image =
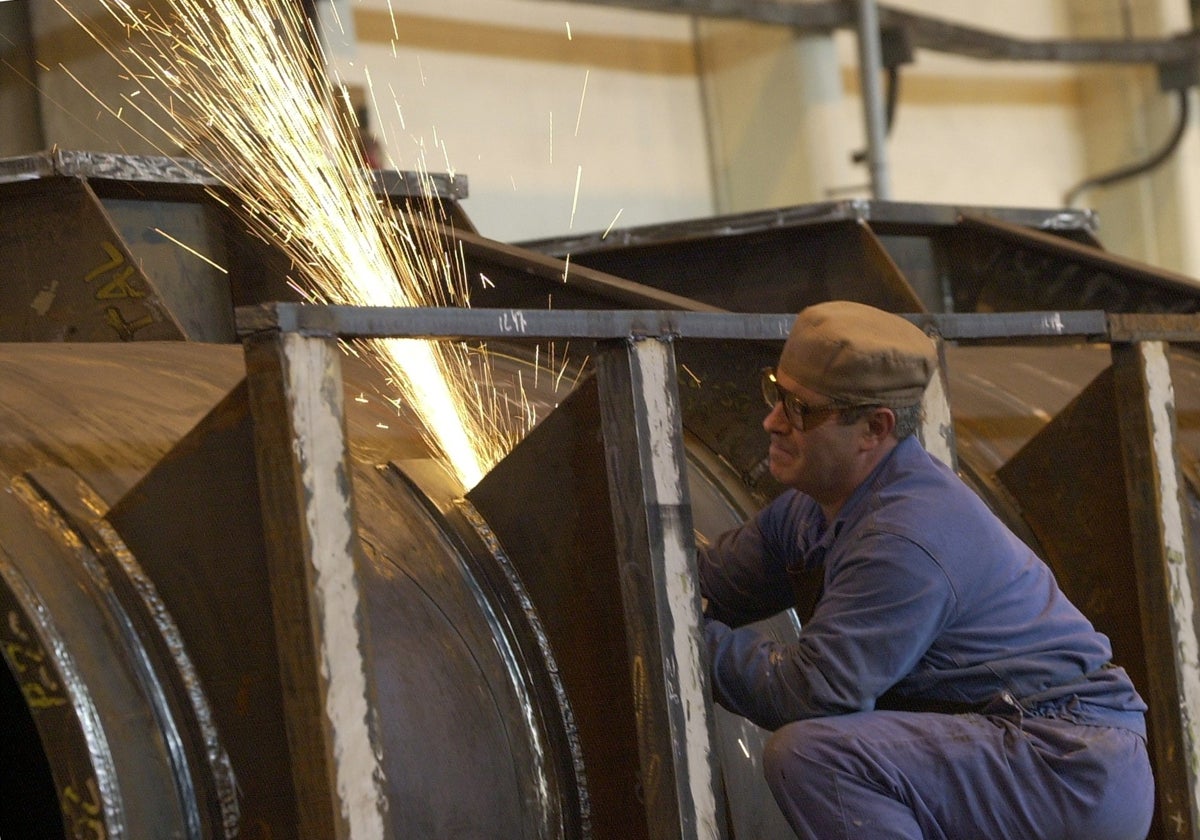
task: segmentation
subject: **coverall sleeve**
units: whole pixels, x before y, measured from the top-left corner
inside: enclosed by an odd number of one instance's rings
[[[862,536],[850,554],[837,559],[811,620],[803,626],[795,643],[782,645],[751,628],[732,629],[719,620],[706,621],[705,634],[713,667],[713,691],[720,704],[771,731],[793,720],[871,710],[877,698],[913,670],[954,613],[955,595],[941,567],[918,545],[898,535],[876,532]]]
[[[785,493],[743,525],[721,535],[711,544],[698,547],[697,560],[701,593],[709,601],[706,615],[732,626],[740,626],[775,614],[793,605],[794,598],[787,572],[789,556],[798,552],[794,526],[789,528],[792,493]]]

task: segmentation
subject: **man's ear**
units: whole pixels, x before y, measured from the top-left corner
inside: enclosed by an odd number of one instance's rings
[[[880,407],[871,411],[867,416],[868,426],[868,434],[879,441],[883,441],[890,436],[896,425],[896,417],[891,408]]]

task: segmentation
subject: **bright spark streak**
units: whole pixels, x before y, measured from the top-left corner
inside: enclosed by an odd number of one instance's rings
[[[606,238],[613,228],[624,209],[620,208],[603,233],[601,237],[602,240]]]
[[[207,263],[224,274],[228,274],[228,270],[215,262],[200,252],[167,233],[159,228],[155,227],[152,230],[193,255]]]
[[[337,10],[337,3],[330,3],[329,7],[340,33],[344,36],[347,35],[339,14]]]
[[[577,176],[575,186],[570,219],[569,224],[569,229],[572,229],[577,207],[578,200],[581,181],[582,167],[580,164],[577,168]]]
[[[393,7],[392,0],[387,0],[387,7],[390,21],[391,21],[393,36],[393,43],[399,38],[399,34],[397,24]]]
[[[558,391],[562,378],[566,371],[570,361],[568,355],[569,343],[564,347],[562,359],[562,365],[555,379],[554,386],[555,391]]]
[[[126,0],[100,0],[104,8],[134,36],[130,43],[115,43],[72,15],[132,78],[143,79],[143,97],[125,101],[214,174],[238,199],[241,213],[256,233],[277,244],[293,262],[299,276],[288,281],[308,300],[363,306],[401,306],[443,305],[464,298],[466,286],[444,253],[437,232],[377,200],[363,171],[353,121],[339,104],[297,5],[283,0],[163,0],[157,13],[135,11]],[[506,450],[495,438],[495,419],[481,418],[470,390],[478,387],[463,345],[404,339],[373,343],[377,361],[421,420],[428,440],[468,489]]]
[[[585,77],[581,94],[574,134],[577,138],[579,130],[582,117],[584,101],[586,94],[588,81],[590,74],[590,69],[585,72]]]
[[[568,21],[564,23],[566,23],[566,32],[568,40],[573,40],[572,35],[570,22]]]
[[[400,122],[400,126],[401,130],[407,130],[401,107],[399,103],[399,100],[393,87],[389,84],[389,91],[392,95],[392,99],[396,107],[396,112]]]

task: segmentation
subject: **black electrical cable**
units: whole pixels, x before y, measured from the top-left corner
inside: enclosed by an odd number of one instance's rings
[[[894,122],[899,92],[900,79],[899,68],[895,66],[887,66],[886,71],[885,110],[885,137],[890,136]],[[859,164],[866,162],[868,153],[865,149],[854,152],[852,156],[852,163]]]
[[[890,65],[887,69],[887,78],[885,108],[885,123],[886,135],[890,136],[894,123],[899,92],[900,80],[899,67]]]
[[[1103,174],[1088,178],[1078,183],[1064,194],[1064,206],[1071,207],[1082,192],[1092,188],[1107,186],[1145,173],[1161,165],[1173,154],[1181,141],[1189,119],[1189,88],[1178,89],[1178,118],[1176,126],[1169,140],[1161,149],[1142,162],[1124,166]]]

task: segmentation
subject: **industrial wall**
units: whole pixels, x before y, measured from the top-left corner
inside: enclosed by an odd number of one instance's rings
[[[461,172],[470,179],[469,213],[486,236],[509,241],[867,195],[868,172],[850,158],[865,145],[854,34],[803,32],[744,22],[541,0],[317,0],[331,65],[363,100],[387,164]],[[902,68],[896,117],[887,148],[892,197],[898,200],[1054,208],[1081,179],[1145,158],[1171,133],[1177,102],[1160,91],[1153,67],[987,62],[921,50]],[[0,156],[51,147],[145,153],[153,144],[100,106],[78,80],[111,105],[127,86],[54,0],[9,0],[0,4],[0,101],[13,116],[0,125]],[[1101,239],[1111,251],[1195,276],[1200,268],[1192,231],[1200,213],[1200,145],[1192,116],[1181,145],[1167,164],[1145,177],[1079,195],[1079,204],[1101,211]],[[1023,38],[1161,38],[1191,29],[1188,0],[1026,0],[982,5],[961,0],[910,0],[900,8]],[[73,0],[69,5],[86,13],[98,0]]]

